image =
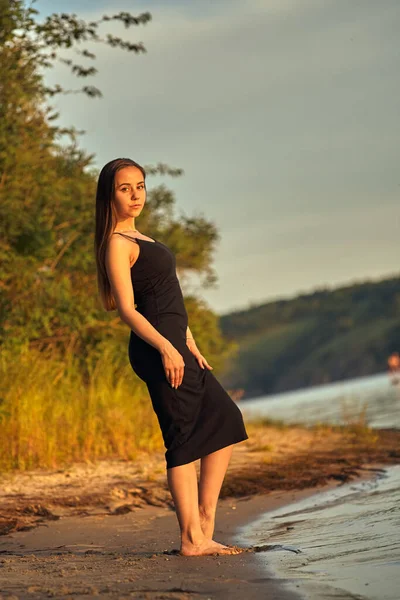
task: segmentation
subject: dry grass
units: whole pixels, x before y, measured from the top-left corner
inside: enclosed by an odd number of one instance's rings
[[[274,427],[271,423],[267,425],[248,424],[249,439],[236,446],[221,493],[221,497],[233,496],[237,497],[279,490],[302,489],[324,484],[333,480],[345,482],[358,476],[363,466],[373,464],[394,464],[400,462],[400,430],[377,430],[372,438],[361,436],[343,427],[318,426],[309,428],[297,426]],[[59,515],[83,514],[122,514],[146,505],[171,506],[171,498],[166,485],[164,452],[159,450],[151,453],[138,450],[135,460],[107,459],[90,462],[76,462],[69,468],[50,470],[37,470],[4,474],[0,494],[0,534],[32,527],[44,520],[55,518]]]
[[[71,355],[64,361],[46,360],[39,352],[23,352],[12,360],[2,355],[0,364],[0,472],[21,471],[38,468],[51,468],[67,466],[77,461],[90,461],[113,457],[134,460],[138,452],[145,448],[152,451],[163,447],[156,418],[152,410],[145,385],[133,375],[130,365],[117,369],[112,360],[106,353],[96,362],[87,359],[88,377],[83,377],[75,356]]]
[[[0,468],[2,483],[0,487],[0,534],[33,526],[42,520],[55,518],[53,512],[72,511],[79,514],[91,514],[98,509],[115,514],[148,504],[171,505],[171,499],[166,485],[164,450],[158,425],[144,384],[133,376],[130,367],[117,368],[106,354],[98,361],[88,362],[89,377],[83,378],[73,355],[63,363],[44,359],[39,353],[22,353],[17,359],[8,362],[3,355],[0,364]],[[400,430],[371,430],[366,419],[366,407],[362,406],[357,412],[343,410],[343,424],[334,426],[321,423],[313,426],[287,425],[269,420],[247,424],[249,440],[237,445],[220,496],[241,496],[281,489],[299,489],[324,484],[330,480],[347,481],[353,478],[365,464],[392,464],[400,462]]]

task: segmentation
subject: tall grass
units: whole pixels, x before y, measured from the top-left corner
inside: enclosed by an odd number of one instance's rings
[[[0,359],[0,471],[22,470],[65,466],[74,462],[114,457],[133,460],[139,450],[163,449],[163,444],[158,425],[145,384],[134,375],[129,364],[123,367],[113,364],[113,359],[106,351],[100,359],[86,358],[85,370],[72,353],[62,360],[53,357],[47,358],[35,351],[21,351],[20,355],[1,354]]]

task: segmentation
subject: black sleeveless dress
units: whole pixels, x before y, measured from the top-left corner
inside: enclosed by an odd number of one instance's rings
[[[136,308],[181,354],[185,363],[182,383],[175,390],[167,380],[159,351],[145,341],[131,330],[129,345],[129,359],[134,372],[146,383],[161,430],[166,450],[167,469],[189,463],[229,445],[248,439],[240,410],[209,369],[202,369],[186,344],[186,329],[188,325],[188,318],[179,281],[176,275],[176,262],[174,253],[164,244],[155,240],[151,241],[116,232],[139,244],[139,255],[131,270],[131,277],[134,293]]]

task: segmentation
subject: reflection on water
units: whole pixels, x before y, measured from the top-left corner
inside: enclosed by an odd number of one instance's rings
[[[370,600],[399,600],[400,591],[400,466],[394,466],[379,472],[375,479],[354,484],[346,484],[266,514],[240,532],[239,543],[253,545],[270,543],[299,548],[302,552],[298,554],[283,551],[257,555],[259,560],[270,567],[299,591],[305,593],[308,598],[366,598]]]
[[[291,392],[274,395],[264,396],[253,400],[243,401],[240,406],[245,418],[249,420],[259,417],[267,417],[273,419],[279,419],[289,423],[295,422],[309,424],[318,422],[341,423],[349,419],[356,419],[365,406],[367,421],[373,427],[393,427],[400,428],[400,385],[393,385],[387,373],[328,384]]]

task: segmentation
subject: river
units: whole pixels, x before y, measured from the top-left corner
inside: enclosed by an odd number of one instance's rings
[[[272,571],[301,597],[313,600],[322,600],[326,598],[381,600],[400,600],[400,465],[375,470],[373,478],[355,483],[342,484],[325,492],[315,494],[303,500],[265,514],[238,532],[237,543],[247,545],[268,545],[272,551],[255,554],[260,564]],[[268,396],[241,403],[241,408],[247,420],[263,417],[307,424],[319,422],[341,423],[358,417],[360,410],[364,410],[368,423],[373,427],[400,427],[400,386],[392,384],[386,373],[374,376],[361,378],[273,396]]]
[[[342,381],[274,395],[267,395],[241,402],[240,407],[247,421],[261,417],[280,420],[289,423],[296,423],[308,424],[323,422],[335,424],[357,419],[364,409],[368,425],[375,428],[392,427],[400,428],[400,384],[394,385],[387,373]]]

